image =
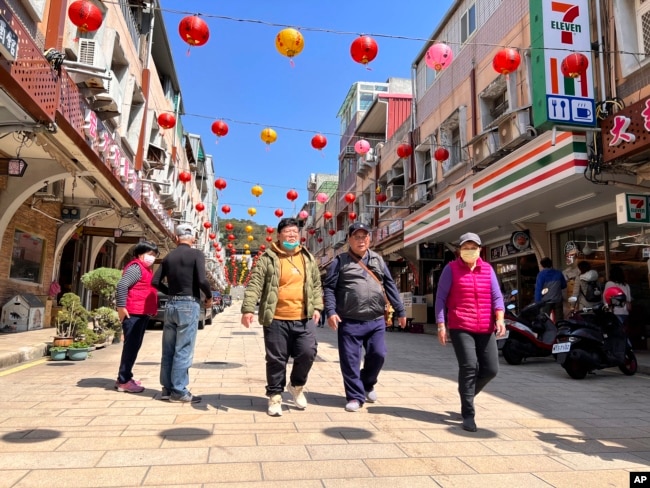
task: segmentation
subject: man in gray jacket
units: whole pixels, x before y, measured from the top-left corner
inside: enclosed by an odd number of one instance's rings
[[[351,412],[358,411],[365,401],[372,403],[378,399],[374,388],[386,356],[385,334],[386,326],[384,315],[386,300],[390,302],[398,319],[399,327],[406,327],[406,312],[400,298],[399,292],[387,266],[381,257],[369,249],[370,229],[367,225],[358,222],[351,225],[348,231],[349,251],[337,256],[330,266],[323,285],[324,290],[325,310],[330,328],[338,331],[338,342],[340,366],[343,377],[347,403],[345,409]],[[365,348],[364,367],[360,369],[362,347]]]

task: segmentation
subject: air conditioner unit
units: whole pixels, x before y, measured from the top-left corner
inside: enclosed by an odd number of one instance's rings
[[[497,135],[492,131],[491,131],[484,134],[472,144],[472,154],[474,162],[474,166],[480,167],[484,167],[488,165],[498,157],[496,153],[497,147]]]
[[[376,158],[375,154],[374,149],[371,148],[364,156],[364,160],[367,162],[372,163],[376,162]]]
[[[393,202],[398,201],[402,199],[404,195],[404,185],[388,185],[386,188],[387,201],[391,201]]]
[[[314,223],[314,217],[312,216],[308,216],[305,221],[305,226],[308,227],[312,227]]]
[[[122,99],[122,93],[120,84],[114,72],[110,70],[110,79],[105,81],[105,85],[106,93],[100,93],[95,96],[96,103],[94,105],[95,110],[100,111],[108,111],[121,113]]]
[[[528,128],[530,124],[529,114],[527,110],[523,110],[510,114],[498,127],[499,149],[513,149],[522,144],[527,140]]]
[[[37,191],[34,195],[44,201],[59,202],[63,201],[63,181],[57,181],[55,182],[49,183]]]
[[[356,152],[354,147],[353,145],[351,146],[346,146],[345,149],[345,155],[352,155],[356,154]]]
[[[402,168],[393,168],[388,170],[386,174],[387,182],[389,185],[397,180],[403,179],[404,175],[403,170],[400,169]]]
[[[346,240],[346,234],[344,230],[340,230],[333,236],[332,241],[334,248],[338,248],[344,245]]]
[[[309,190],[315,190],[316,188],[316,175],[315,173],[311,173],[309,177],[307,188]]]
[[[372,217],[371,213],[367,212],[363,212],[365,213],[360,213],[358,216],[358,221],[366,225],[371,225],[372,221]]]
[[[366,170],[370,168],[371,166],[366,162],[364,160],[362,156],[359,156],[357,160],[357,167],[356,174],[359,176],[365,176],[366,172]]]
[[[103,53],[100,45],[97,40],[93,39],[79,38],[78,43],[77,59],[79,63],[89,65],[94,67],[106,69],[106,63],[104,60]]]
[[[429,200],[429,195],[426,183],[420,183],[410,188],[409,193],[409,204],[412,206],[422,206],[426,204]]]

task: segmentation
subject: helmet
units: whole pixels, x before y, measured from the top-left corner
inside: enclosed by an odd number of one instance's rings
[[[615,286],[607,289],[604,293],[604,299],[607,305],[611,307],[619,307],[624,306],[627,300],[625,293],[621,288]]]

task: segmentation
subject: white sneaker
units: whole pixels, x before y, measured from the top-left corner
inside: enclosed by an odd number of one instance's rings
[[[269,397],[267,414],[270,416],[282,416],[282,396],[279,394],[275,394]]]
[[[305,409],[308,404],[307,400],[303,392],[303,386],[294,386],[289,383],[288,390],[291,395],[292,395],[295,406],[300,409]]]

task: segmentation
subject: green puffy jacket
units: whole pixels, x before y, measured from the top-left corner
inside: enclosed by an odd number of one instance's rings
[[[264,326],[270,325],[273,319],[278,300],[278,293],[280,273],[280,259],[274,249],[267,249],[260,257],[251,271],[250,279],[245,291],[241,309],[242,313],[254,313],[258,300],[259,306],[258,321]],[[304,256],[305,269],[304,300],[306,304],[306,313],[308,318],[312,317],[315,309],[322,313],[323,307],[322,287],[319,271],[314,256],[302,247],[299,252]]]

